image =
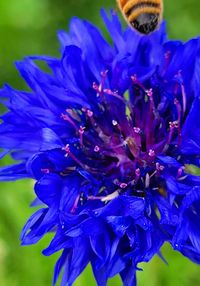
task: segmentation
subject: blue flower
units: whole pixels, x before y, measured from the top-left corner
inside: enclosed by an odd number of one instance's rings
[[[76,18],[72,19],[68,33],[62,31],[58,34],[61,45],[61,59],[43,56],[29,57],[15,64],[31,91],[17,91],[6,84],[0,92],[0,100],[9,110],[1,116],[0,137],[1,157],[8,153],[17,163],[0,169],[0,180],[14,180],[27,177],[36,180],[35,191],[37,197],[32,206],[41,206],[29,219],[22,232],[22,245],[34,244],[50,231],[55,234],[49,246],[43,252],[46,256],[62,250],[61,255],[55,266],[54,285],[62,271],[62,285],[71,285],[90,262],[98,286],[105,286],[110,277],[120,274],[124,286],[136,285],[137,263],[147,262],[156,254],[160,255],[160,249],[164,242],[168,242],[176,249],[195,262],[200,264],[200,177],[191,171],[190,166],[200,167],[200,71],[200,39],[193,39],[185,43],[178,41],[169,41],[166,36],[164,24],[154,33],[147,37],[142,37],[129,28],[123,31],[118,17],[112,12],[110,18],[102,11],[103,18],[112,39],[112,44],[108,43],[97,29],[89,23]],[[38,59],[46,64],[51,72],[41,70],[37,63]]]

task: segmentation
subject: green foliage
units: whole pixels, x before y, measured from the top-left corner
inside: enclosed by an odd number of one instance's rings
[[[185,167],[185,172],[193,175],[200,176],[200,168],[192,164],[186,164]]]
[[[99,11],[100,7],[110,8],[111,7],[116,8],[115,0],[30,0],[22,0],[18,1],[14,0],[1,0],[0,5],[0,85],[7,82],[18,88],[25,88],[25,85],[18,75],[13,65],[13,61],[22,59],[24,56],[32,54],[40,54],[59,55],[59,47],[56,38],[56,30],[67,28],[69,20],[72,16],[76,16],[88,19],[105,31],[104,27],[99,15]],[[10,285],[15,286],[47,286],[51,284],[53,266],[58,256],[57,254],[49,258],[42,256],[41,251],[50,242],[50,237],[45,238],[38,245],[27,247],[20,247],[19,234],[26,220],[33,211],[29,206],[34,196],[33,191],[33,183],[26,180],[24,181],[0,184],[0,286],[6,286]],[[199,267],[175,252],[171,250],[169,246],[165,246],[162,251],[169,262],[169,266],[165,265],[158,257],[154,258],[151,263],[141,265],[144,271],[138,274],[138,282],[139,286],[179,286],[200,285]],[[171,38],[186,40],[199,34],[199,18],[200,4],[199,0],[165,0],[165,17],[167,21],[169,34]],[[95,285],[92,275],[90,267],[89,267],[78,280],[75,286]],[[109,282],[110,286],[117,286],[122,285],[118,277]],[[193,166],[186,166],[188,173],[200,172]],[[6,158],[1,164],[6,164],[11,160]]]

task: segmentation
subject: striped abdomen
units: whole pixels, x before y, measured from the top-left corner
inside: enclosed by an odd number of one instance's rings
[[[128,23],[135,29],[139,32],[143,34],[148,34],[154,31],[158,26],[162,18],[162,1],[160,0],[117,0],[118,3],[123,15]]]

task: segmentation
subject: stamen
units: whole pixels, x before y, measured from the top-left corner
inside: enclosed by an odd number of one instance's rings
[[[88,196],[88,200],[101,200],[103,202],[111,201],[112,200],[119,196],[119,191],[117,190],[112,193],[106,196],[98,196],[100,197],[94,196]]]
[[[149,176],[149,180],[150,179],[155,175],[156,175],[158,171],[156,170]]]
[[[77,209],[80,197],[80,193],[76,198],[73,206],[71,210],[71,213],[75,213]]]
[[[170,130],[174,130],[174,129],[179,127],[179,122],[177,119],[176,121],[170,122],[169,123]]]
[[[117,98],[123,102],[126,103],[123,97],[122,97],[115,91],[113,92],[112,90],[108,89],[104,89],[103,92],[108,95],[111,95]]]
[[[150,149],[148,153],[148,154],[150,157],[154,157],[155,155],[155,151],[152,149]]]
[[[81,126],[80,125],[79,132],[81,134],[83,134],[85,130],[85,127]]]
[[[91,200],[100,200],[105,197],[103,196],[98,196],[100,197],[95,196],[91,195],[93,196],[88,196],[88,198],[86,199]]]
[[[80,126],[79,130],[80,138],[80,145],[83,145],[83,135],[85,131],[85,127],[81,126]]]
[[[174,145],[176,146],[180,145],[181,139],[181,135],[180,124],[179,120],[175,120],[177,121],[169,122],[170,131],[169,129],[169,131],[167,143],[166,143],[164,148],[163,151],[164,152],[166,152],[172,140],[174,134],[174,130],[177,129],[178,129],[178,145]]]
[[[66,146],[61,149],[64,150],[66,152],[65,157],[66,157],[70,156],[77,164],[86,169],[88,169],[88,166],[81,163],[81,162],[70,150],[69,144],[66,145]]]
[[[121,189],[125,189],[127,186],[127,184],[125,183],[120,183],[119,186]]]
[[[181,106],[177,98],[175,98],[174,101],[174,103],[176,106],[178,116],[178,120],[177,120],[180,124],[181,118],[181,113],[182,111]]]
[[[141,132],[141,129],[138,127],[133,127],[134,132],[138,134],[142,133]]]
[[[175,77],[177,80],[181,88],[182,98],[183,112],[184,114],[186,110],[187,100],[185,89],[183,83],[182,72],[180,69],[177,74],[176,73]]]
[[[68,156],[70,152],[69,144],[66,145],[66,146],[61,149],[66,152],[65,157],[69,157]]]
[[[88,117],[92,117],[93,116],[93,112],[91,110],[87,110],[87,115]]]
[[[101,72],[101,77],[102,75],[101,82],[98,86],[94,81],[93,85],[93,89],[97,91],[97,97],[101,96],[102,94],[103,96],[103,88],[105,84],[106,77],[108,72],[108,70]]]
[[[148,173],[147,172],[145,179],[145,188],[149,188],[150,182],[150,177]]]
[[[141,89],[145,90],[145,88],[142,84],[137,78],[136,74],[132,76],[131,77],[131,78],[133,82],[133,84],[135,84],[139,86],[140,88],[141,86]]]
[[[106,196],[101,199],[102,202],[110,201],[114,199],[119,196],[119,193],[117,189],[116,191]]]
[[[50,169],[46,168],[42,168],[41,171],[41,172],[45,174],[49,174],[50,173]]]
[[[183,84],[181,84],[182,97],[183,107],[183,112],[184,114],[186,110],[187,100],[185,89]]]
[[[174,122],[169,122],[169,125],[170,129],[167,143],[169,145],[171,142],[174,131],[175,126],[176,126]]]
[[[82,110],[81,108],[82,112],[86,113],[84,112],[87,112],[87,108],[83,107],[82,106]]]
[[[164,55],[165,59],[168,60],[169,60],[169,59],[171,55],[171,51],[167,51]]]
[[[146,90],[146,92],[147,96],[151,99],[153,95],[153,93],[152,88],[148,90]]]
[[[156,162],[156,170],[159,171],[163,171],[165,167],[162,165],[159,164],[161,163]]]
[[[146,93],[150,101],[150,105],[154,114],[154,116],[158,118],[159,116],[159,114],[156,109],[153,97],[153,92],[152,88],[148,90],[145,90]]]
[[[106,71],[102,71],[101,73],[102,79],[103,84],[104,82],[108,72],[108,70],[104,70]]]
[[[83,111],[82,112],[86,113],[86,114],[90,119],[93,115],[93,111],[90,110],[84,107],[83,106],[81,110]]]
[[[189,175],[187,175],[177,178],[178,181],[182,181],[186,179],[188,176]]]
[[[135,171],[136,178],[135,179],[137,182],[141,174],[141,172],[139,168],[138,167]]]
[[[100,151],[100,149],[98,145],[97,144],[94,148],[94,152],[96,152],[96,153]]]
[[[116,120],[112,120],[112,125],[114,126],[118,125],[118,122]]]
[[[66,114],[63,114],[62,112],[61,117],[62,119],[68,122],[77,130],[78,128],[72,119]]]
[[[176,178],[179,179],[183,173],[185,168],[186,167],[182,166],[178,169],[177,176]]]
[[[101,95],[102,91],[102,86],[100,85],[98,85],[94,82],[92,86],[93,88],[97,93],[97,97],[99,97]]]
[[[175,128],[179,128],[179,123],[180,122],[176,121],[171,122],[170,120],[169,125],[170,128],[167,141],[164,147],[163,152],[166,152],[172,140]]]

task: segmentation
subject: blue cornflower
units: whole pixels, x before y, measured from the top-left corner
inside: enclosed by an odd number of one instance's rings
[[[0,92],[1,100],[9,110],[1,117],[3,122],[0,126],[0,145],[4,150],[1,155],[9,153],[17,163],[0,170],[0,180],[14,180],[28,177],[36,180],[35,191],[37,198],[32,205],[41,206],[30,218],[24,228],[21,237],[23,245],[36,243],[48,232],[56,233],[50,244],[43,252],[47,256],[62,249],[62,253],[55,267],[54,285],[62,269],[62,285],[71,285],[88,264],[91,263],[95,278],[99,286],[105,286],[109,277],[120,274],[124,286],[136,285],[136,272],[138,263],[150,260],[160,249],[164,242],[169,242],[176,249],[195,262],[200,263],[200,178],[192,170],[200,166],[200,117],[198,113],[200,109],[200,39],[193,39],[184,44],[179,41],[170,41],[166,38],[164,23],[158,31],[147,37],[142,37],[130,29],[122,30],[121,24],[115,13],[111,13],[111,19],[102,11],[102,15],[113,42],[112,46],[106,41],[96,27],[87,22],[75,18],[71,20],[69,34],[62,31],[58,34],[61,44],[61,58],[41,57],[28,57],[22,62],[16,62],[17,68],[32,91],[17,91],[6,85]],[[51,73],[42,71],[34,60],[42,60],[51,69]]]

